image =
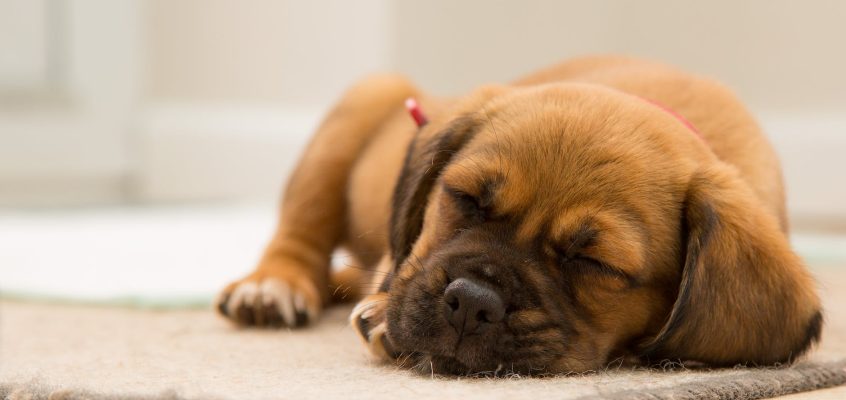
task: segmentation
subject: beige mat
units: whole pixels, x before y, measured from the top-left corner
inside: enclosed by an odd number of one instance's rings
[[[19,398],[99,398],[259,398],[303,399],[310,398],[385,399],[407,398],[440,399],[593,398],[685,399],[703,397],[734,399],[762,398],[846,382],[846,364],[830,364],[846,358],[846,274],[832,268],[816,273],[823,287],[828,320],[822,346],[805,362],[789,369],[735,369],[708,371],[681,370],[657,371],[615,369],[577,376],[538,379],[432,378],[369,363],[345,319],[349,309],[334,309],[314,328],[302,331],[263,331],[235,329],[206,310],[154,311],[104,307],[39,304],[8,301],[0,302],[0,397]],[[842,387],[792,396],[796,398],[846,398],[846,390]]]

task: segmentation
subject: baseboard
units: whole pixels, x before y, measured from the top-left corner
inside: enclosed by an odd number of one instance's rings
[[[68,206],[86,206],[123,203],[127,201],[124,188],[125,180],[123,175],[117,174],[80,174],[74,174],[47,176],[35,176],[18,179],[6,179],[0,180],[0,207],[5,208],[51,207]]]

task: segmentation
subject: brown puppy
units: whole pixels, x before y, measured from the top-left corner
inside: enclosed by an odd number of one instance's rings
[[[823,317],[811,277],[789,246],[781,174],[776,156],[752,117],[729,91],[717,83],[658,64],[621,57],[592,57],[564,63],[506,86],[484,87],[463,98],[443,99],[426,96],[400,77],[375,77],[352,87],[323,123],[290,180],[284,196],[278,231],[254,273],[224,289],[219,310],[238,323],[262,326],[303,326],[333,301],[329,256],[341,245],[354,255],[360,268],[342,272],[336,293],[372,284],[350,318],[374,354],[444,373],[495,372],[545,373],[592,370],[622,356],[652,362],[664,359],[692,360],[715,365],[789,363],[818,339]],[[431,121],[419,130],[402,106],[406,97],[417,97]],[[379,269],[373,276],[355,272]]]

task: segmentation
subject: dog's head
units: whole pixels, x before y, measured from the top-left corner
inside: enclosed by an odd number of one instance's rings
[[[395,192],[391,223],[391,248],[395,266],[382,285],[388,294],[386,339],[393,352],[435,372],[454,373],[509,371],[523,373],[583,371],[599,368],[619,357],[634,355],[649,360],[671,359],[694,360],[716,365],[785,362],[800,354],[818,338],[821,322],[818,298],[800,260],[790,249],[776,218],[766,211],[734,169],[718,160],[703,142],[672,116],[644,100],[599,87],[569,84],[516,89],[486,88],[456,107],[457,113],[426,125],[411,144]]]

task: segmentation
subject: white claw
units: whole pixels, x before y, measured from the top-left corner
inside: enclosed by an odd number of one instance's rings
[[[305,295],[299,292],[295,292],[294,297],[294,304],[296,309],[298,313],[304,313],[307,317],[309,321],[315,321],[319,312],[319,309],[309,305],[306,299]]]
[[[297,322],[297,314],[307,314],[309,320],[315,321],[320,309],[308,303],[305,294],[290,286],[287,282],[276,279],[265,279],[259,283],[251,281],[239,284],[231,293],[225,306],[228,315],[235,315],[239,307],[245,305],[253,307],[273,305],[287,326],[294,326]]]
[[[294,306],[297,312],[300,313],[305,313],[306,311],[306,306],[305,297],[300,293],[295,293],[294,296]]]
[[[262,288],[262,302],[264,306],[269,306],[272,304],[277,304],[279,301],[278,297],[278,293],[273,292],[267,290],[267,288],[263,283]]]
[[[372,309],[374,304],[373,302],[362,302],[357,303],[350,315],[350,321],[354,326],[357,322],[355,319],[364,318],[364,314]]]
[[[258,292],[258,288],[256,284],[252,282],[247,282],[241,284],[234,290],[228,303],[226,306],[229,315],[235,315],[235,313],[240,306],[245,303],[251,304],[254,300]]]
[[[377,311],[377,310],[374,303],[370,303],[368,308],[363,311],[360,316],[360,318],[365,319],[370,319]]]
[[[296,316],[293,303],[291,290],[287,283],[279,281],[275,279],[267,279],[262,284],[262,290],[266,293],[273,293],[276,300],[276,306],[287,326],[293,326],[296,322]]]
[[[371,339],[366,344],[370,352],[375,358],[385,360],[391,359],[391,356],[387,352],[383,344],[383,336],[385,336],[387,331],[387,324],[383,321],[371,330],[369,334]]]

